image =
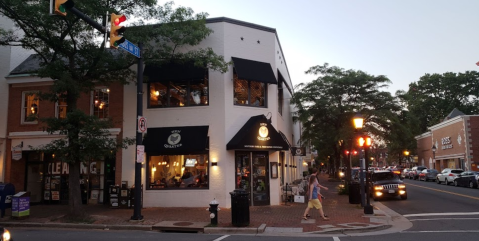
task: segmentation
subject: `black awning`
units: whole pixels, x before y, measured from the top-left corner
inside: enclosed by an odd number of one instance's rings
[[[258,115],[250,118],[246,123],[228,143],[227,146],[227,150],[270,150],[274,151],[283,150],[289,150],[288,142],[287,144],[282,137],[274,127],[269,122],[267,118],[263,115]]]
[[[151,155],[179,155],[196,154],[207,153],[209,148],[208,131],[209,126],[190,126],[186,127],[175,127],[153,128],[148,128],[146,137],[143,141],[143,145],[145,146],[145,152]]]
[[[161,65],[146,65],[143,74],[148,77],[148,82],[162,82],[164,83],[170,81],[178,82],[185,81],[203,81],[209,69],[195,66],[191,61],[186,63],[169,63]]]
[[[291,150],[291,145],[288,140],[286,136],[285,136],[283,132],[279,131],[279,133],[283,139],[287,144],[288,145],[288,149]]]
[[[270,64],[268,63],[250,60],[232,57],[234,64],[235,69],[239,79],[254,81],[272,84],[278,84],[276,79],[272,68]]]

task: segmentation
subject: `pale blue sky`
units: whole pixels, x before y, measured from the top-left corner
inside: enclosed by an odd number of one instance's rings
[[[310,67],[326,63],[346,69],[361,70],[373,75],[386,75],[392,82],[388,90],[393,94],[398,90],[408,90],[408,84],[428,73],[463,72],[470,70],[479,70],[475,63],[479,61],[479,0],[307,0],[175,0],[175,6],[191,7],[195,12],[207,12],[210,18],[217,17],[227,17],[273,28],[277,31],[290,73],[294,85],[311,81],[315,77],[303,73]]]

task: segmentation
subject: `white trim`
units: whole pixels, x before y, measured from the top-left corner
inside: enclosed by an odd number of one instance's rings
[[[53,136],[55,136],[58,138],[65,137],[65,135],[53,134],[49,134],[48,132],[44,131],[30,131],[28,132],[10,132],[8,138],[11,139],[31,138],[49,138]],[[121,128],[110,128],[106,130],[110,132],[111,135],[117,135],[121,132]]]
[[[446,121],[444,121],[428,128],[429,130],[434,131],[445,127],[462,121],[464,116],[458,116],[456,117]]]
[[[455,153],[457,154],[452,154],[439,156],[435,156],[435,160],[454,159],[452,158],[464,158],[465,160],[465,153]]]
[[[428,131],[428,132],[421,134],[417,136],[415,136],[416,141],[417,140],[425,138],[432,136],[432,132],[430,131]]]

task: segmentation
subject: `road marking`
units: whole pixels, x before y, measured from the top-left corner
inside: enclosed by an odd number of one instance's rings
[[[333,237],[333,241],[339,241],[341,240],[337,237]]]
[[[407,185],[423,188],[445,193],[452,194],[460,196],[469,198],[477,200],[479,200],[479,198],[477,197],[475,197],[467,195],[457,193],[453,192],[446,191],[438,189],[426,187],[418,185],[410,184],[408,183]]]
[[[478,220],[479,218],[433,218],[431,219],[410,219],[409,221],[429,221],[446,220]]]
[[[403,231],[400,233],[475,233],[479,232],[478,230],[444,230],[440,231]]]
[[[224,239],[230,236],[231,235],[225,235],[223,236],[218,238],[212,241],[219,241]]]
[[[479,215],[479,212],[457,212],[453,213],[430,213],[414,214],[410,214],[402,215],[405,217],[411,217],[428,216],[451,216],[468,215]]]

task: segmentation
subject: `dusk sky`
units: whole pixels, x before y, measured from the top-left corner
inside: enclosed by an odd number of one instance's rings
[[[326,63],[346,69],[362,70],[372,75],[386,75],[392,82],[388,90],[393,94],[398,90],[407,90],[409,83],[416,81],[426,73],[462,72],[479,69],[476,64],[479,60],[479,0],[396,0],[329,0],[244,0],[240,1],[224,0],[174,0],[175,6],[191,7],[196,13],[207,12],[210,18],[219,17],[226,17],[269,27],[276,28],[290,74],[294,85],[311,81],[315,77],[304,73],[309,67]]]

